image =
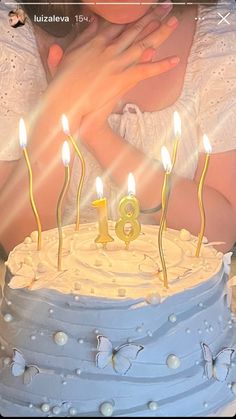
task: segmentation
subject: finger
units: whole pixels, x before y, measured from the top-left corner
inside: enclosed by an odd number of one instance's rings
[[[120,34],[124,31],[125,25],[121,24],[113,24],[106,22],[105,23],[102,29],[100,30],[97,38],[105,45],[107,45],[112,42],[115,38],[119,37]]]
[[[48,68],[52,77],[56,74],[57,69],[63,57],[63,55],[64,53],[62,48],[57,44],[53,44],[52,46],[51,44],[49,51],[47,61]]]
[[[139,63],[144,63],[151,62],[156,54],[156,50],[153,48],[148,48],[148,49],[144,51],[139,61]]]
[[[173,8],[173,3],[170,1],[172,0],[165,0],[165,1],[161,3],[157,3],[154,8],[154,12],[159,19],[162,20],[168,15]]]
[[[132,80],[137,83],[138,82],[149,78],[166,72],[172,69],[178,65],[180,61],[179,57],[175,56],[172,56],[158,62],[152,63],[147,63],[145,64],[141,63],[134,67],[131,67],[125,71],[125,73],[127,77],[127,79]]]
[[[83,32],[78,34],[67,49],[67,52],[71,51],[85,44],[95,36],[98,30],[98,20],[97,16],[94,16],[91,22]]]
[[[159,28],[161,24],[158,20],[152,20],[143,30],[137,37],[134,42],[136,43],[137,42],[142,39],[143,39],[153,32],[155,30]]]
[[[143,51],[149,48],[158,48],[174,31],[178,26],[179,23],[177,17],[173,16],[165,23],[161,24],[160,28],[152,32],[151,34],[137,42],[124,52],[120,58],[120,63],[124,66],[129,66],[135,62],[139,61],[141,55],[142,55]]]
[[[153,20],[155,15],[154,15],[153,11],[150,13],[148,13],[143,17],[127,28],[122,34],[116,42],[117,50],[119,52],[125,51],[136,39],[149,23]]]

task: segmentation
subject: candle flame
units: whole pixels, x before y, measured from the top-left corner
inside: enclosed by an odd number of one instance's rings
[[[98,198],[101,199],[103,198],[103,183],[101,178],[100,177],[96,177],[96,189]]]
[[[62,160],[65,167],[69,166],[70,162],[70,150],[69,143],[66,141],[64,141],[62,149]]]
[[[170,155],[166,147],[164,146],[162,146],[161,151],[161,155],[162,163],[166,172],[169,173],[170,173],[172,169],[172,165]]]
[[[211,154],[212,152],[212,148],[208,137],[205,133],[203,136],[203,142],[205,151],[207,154]]]
[[[61,118],[61,120],[63,131],[65,135],[70,135],[70,132],[68,119],[64,113]]]
[[[181,119],[179,114],[176,110],[174,113],[174,131],[175,137],[176,137],[180,138],[181,136]]]
[[[135,181],[134,177],[132,173],[129,173],[128,178],[128,195],[135,195],[136,191],[136,188]]]
[[[21,148],[26,148],[27,144],[27,134],[25,124],[23,118],[20,118],[19,125],[19,140]]]

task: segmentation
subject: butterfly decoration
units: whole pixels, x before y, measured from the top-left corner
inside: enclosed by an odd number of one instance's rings
[[[113,348],[111,341],[107,338],[103,336],[97,336],[98,343],[97,348],[98,352],[96,356],[96,366],[102,369],[106,367],[111,364],[115,372],[119,374],[124,375],[128,372],[132,365],[132,361],[136,359],[140,351],[144,350],[143,346],[129,343],[128,344],[124,344],[118,347]]]
[[[230,348],[225,348],[220,351],[213,359],[213,357],[212,353],[208,345],[204,343],[201,343],[202,348],[205,362],[205,373],[208,379],[215,378],[216,380],[221,382],[225,381],[228,375],[232,356],[235,351],[234,349]]]
[[[23,356],[19,350],[15,349],[13,351],[13,356],[11,365],[11,369],[12,375],[16,377],[21,376],[23,376],[23,381],[25,385],[29,385],[32,381],[35,376],[39,373],[39,370],[37,366],[31,365],[27,366]]]

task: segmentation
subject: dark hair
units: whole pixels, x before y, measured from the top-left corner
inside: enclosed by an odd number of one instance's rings
[[[24,26],[25,23],[20,20],[18,20],[18,22],[14,25],[10,25],[14,28],[18,28],[16,27]],[[14,16],[15,16],[18,14],[14,11],[10,11],[8,14],[9,17]]]

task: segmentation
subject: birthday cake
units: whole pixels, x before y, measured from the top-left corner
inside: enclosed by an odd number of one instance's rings
[[[205,240],[199,258],[195,257],[197,239],[186,230],[176,231],[168,228],[164,233],[163,242],[169,285],[167,289],[163,285],[161,264],[157,246],[158,226],[142,226],[142,233],[126,250],[122,242],[115,236],[113,223],[109,223],[109,230],[115,241],[108,244],[106,249],[94,243],[98,226],[94,224],[82,225],[76,234],[73,226],[64,227],[63,262],[62,271],[57,271],[58,230],[43,232],[43,245],[40,251],[36,250],[37,232],[33,233],[10,253],[6,268],[6,280],[2,290],[0,318],[0,414],[4,416],[77,416],[86,417],[113,416],[117,417],[166,416],[204,416],[213,414],[236,398],[236,328],[230,308],[230,288],[228,278],[230,266],[230,254],[223,255]]]

